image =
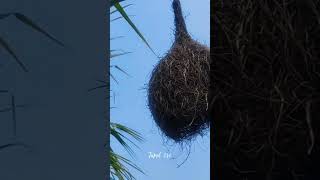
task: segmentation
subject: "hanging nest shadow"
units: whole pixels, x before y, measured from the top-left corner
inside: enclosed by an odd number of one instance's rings
[[[248,0],[244,1],[232,0],[217,0],[212,3],[214,8],[213,23],[213,53],[211,67],[211,79],[214,83],[214,93],[216,97],[210,114],[214,119],[212,124],[213,132],[213,151],[215,162],[214,179],[221,179],[276,180],[280,179],[293,180],[303,180],[312,173],[310,169],[318,167],[319,163],[314,157],[320,156],[320,82],[320,30],[319,15],[320,5],[316,0],[305,1],[295,0],[291,1],[275,0]],[[319,180],[319,173],[316,174]]]
[[[182,15],[180,2],[178,0],[174,0],[172,5],[175,16],[175,40],[171,48],[168,52],[159,62],[155,67],[150,78],[148,90],[148,104],[151,112],[156,123],[165,136],[177,142],[181,142],[192,139],[195,135],[203,134],[209,126],[208,111],[209,86],[210,82],[209,74],[210,70],[210,55],[209,48],[200,44],[191,38],[187,31],[183,16]]]

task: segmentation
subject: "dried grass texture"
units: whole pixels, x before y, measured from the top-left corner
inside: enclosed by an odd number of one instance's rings
[[[173,8],[175,15],[175,23],[176,27],[175,36],[175,41],[168,53],[163,57],[153,70],[148,89],[148,101],[150,110],[156,123],[164,134],[167,137],[177,142],[183,142],[191,140],[194,137],[199,134],[203,134],[205,130],[209,127],[208,112],[209,105],[210,63],[210,53],[208,48],[191,39],[186,29],[185,23],[182,15],[180,3],[178,0],[173,0]]]
[[[213,22],[214,31],[211,70],[211,80],[214,84],[212,92],[215,96],[212,100],[212,110],[210,114],[213,119],[213,145],[217,173],[221,172],[221,178],[248,179],[288,179],[292,180],[303,179],[313,162],[312,158],[315,154],[319,155],[320,119],[320,64],[319,53],[320,27],[318,14],[320,7],[319,1],[277,0],[215,0]]]

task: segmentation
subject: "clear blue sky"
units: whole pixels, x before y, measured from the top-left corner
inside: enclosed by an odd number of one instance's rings
[[[119,66],[132,76],[129,77],[114,69],[111,70],[112,74],[116,77],[120,84],[111,81],[111,88],[115,94],[115,101],[111,100],[111,106],[117,107],[111,110],[111,121],[123,124],[140,132],[146,140],[144,143],[139,144],[140,149],[134,149],[136,153],[135,159],[132,159],[120,145],[111,140],[111,145],[115,151],[131,159],[143,169],[147,175],[142,174],[133,170],[132,172],[138,180],[210,180],[210,154],[209,133],[203,137],[198,137],[193,143],[191,149],[191,153],[188,159],[181,167],[177,168],[178,164],[182,163],[188,154],[187,150],[182,151],[180,147],[171,143],[167,144],[162,136],[153,120],[150,112],[147,107],[147,94],[145,89],[150,76],[151,71],[158,60],[138,37],[125,21],[121,19],[111,23],[111,37],[123,36],[125,37],[111,41],[111,49],[119,49],[132,52],[131,54],[115,58],[110,63]],[[173,13],[171,7],[171,0],[128,0],[122,4],[135,4],[126,9],[131,18],[143,34],[157,54],[162,55],[169,49],[173,41]],[[209,0],[193,1],[195,0],[181,0],[182,7],[185,15],[188,29],[193,38],[204,44],[209,46],[210,38],[210,15]],[[148,152],[155,152],[170,153],[174,159],[149,159]],[[119,14],[112,14],[111,19],[119,16]]]

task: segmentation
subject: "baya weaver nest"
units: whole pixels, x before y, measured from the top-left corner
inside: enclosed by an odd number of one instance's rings
[[[209,88],[210,80],[209,76],[210,68],[210,52],[208,47],[200,44],[191,38],[187,31],[185,22],[182,13],[180,2],[179,0],[173,0],[172,6],[175,17],[175,40],[171,48],[165,56],[160,61],[153,70],[149,83],[148,94],[148,101],[150,110],[157,125],[166,136],[175,141],[179,142],[192,139],[195,135],[204,133],[204,131],[209,125],[208,113],[209,105]]]

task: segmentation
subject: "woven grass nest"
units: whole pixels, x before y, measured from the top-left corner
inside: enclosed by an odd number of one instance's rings
[[[279,179],[292,180],[306,180],[316,171],[319,161],[315,158],[320,156],[320,65],[320,23],[319,18],[320,2],[313,0],[305,1],[293,0],[289,1],[283,0],[214,0],[213,5],[213,44],[211,70],[211,81],[214,82],[211,117],[213,117],[213,153],[215,164],[215,170],[214,175],[216,179],[246,180],[275,180]],[[316,172],[318,179],[320,174]]]
[[[168,52],[159,62],[155,67],[150,78],[148,92],[148,104],[151,112],[156,123],[166,137],[177,142],[182,142],[190,140],[195,136],[203,133],[209,126],[208,112],[209,106],[210,62],[210,55],[209,48],[200,44],[191,38],[187,31],[182,12],[179,0],[173,0],[172,6],[175,16],[175,40],[171,48]]]

